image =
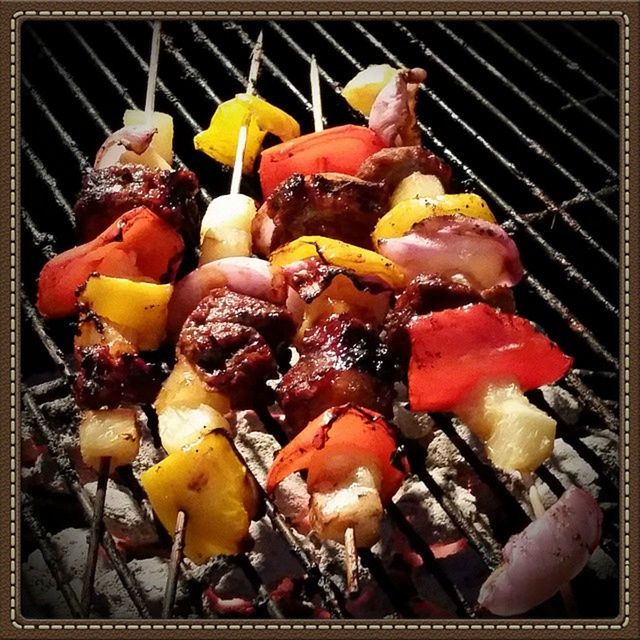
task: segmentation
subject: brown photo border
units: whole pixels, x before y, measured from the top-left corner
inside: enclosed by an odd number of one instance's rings
[[[395,638],[586,638],[640,638],[639,526],[640,430],[638,411],[639,256],[639,115],[638,102],[640,7],[639,2],[593,1],[430,2],[377,2],[285,2],[197,2],[110,0],[87,2],[80,0],[3,0],[0,4],[0,140],[3,152],[0,161],[0,237],[4,249],[0,254],[0,287],[7,312],[0,319],[0,340],[3,350],[1,419],[7,437],[0,447],[0,471],[4,490],[0,492],[0,513],[5,514],[0,523],[0,638],[209,638],[217,631],[220,638],[336,638],[340,637]],[[43,620],[22,618],[19,611],[20,530],[18,425],[20,420],[19,333],[19,310],[17,286],[19,279],[19,112],[19,24],[27,19],[147,19],[154,17],[165,19],[361,19],[485,19],[613,19],[620,27],[620,216],[620,310],[620,398],[621,450],[620,471],[621,501],[620,614],[616,619],[562,620],[352,620],[303,621],[290,620],[186,621]]]

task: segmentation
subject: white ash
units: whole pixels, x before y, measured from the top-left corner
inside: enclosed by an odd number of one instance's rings
[[[617,433],[607,429],[603,429],[595,431],[586,437],[581,438],[582,442],[588,447],[602,460],[606,467],[612,470],[617,470],[619,463],[619,438]]]
[[[152,522],[150,515],[134,498],[130,491],[125,487],[116,484],[113,480],[108,479],[104,510],[105,524],[110,533],[117,538],[125,539],[134,546],[144,546],[153,544],[159,540],[156,529]],[[90,482],[84,487],[92,498],[96,496],[97,482]]]
[[[588,562],[588,566],[596,575],[600,580],[616,580],[618,577],[618,565],[615,560],[603,551],[601,547],[597,547]]]
[[[162,460],[165,456],[162,450],[155,446],[152,434],[148,426],[146,418],[139,411],[138,422],[140,429],[140,442],[138,455],[132,464],[132,471],[138,482],[142,473]]]
[[[251,471],[262,486],[266,483],[267,474],[280,447],[277,441],[273,436],[266,432],[261,422],[253,411],[244,411],[237,414],[233,426],[236,432],[235,441],[237,447]]]
[[[400,431],[406,438],[413,439],[421,439],[426,438],[432,435],[435,425],[434,420],[426,413],[417,413],[409,411],[403,403],[395,402],[393,409],[393,414],[394,422]]]
[[[48,452],[41,452],[31,466],[22,466],[21,471],[21,478],[24,488],[35,487],[41,488],[44,487],[53,493],[69,493],[69,489],[63,477],[60,472],[57,464]]]
[[[30,554],[27,560],[23,565],[23,580],[35,605],[46,611],[51,611],[53,617],[66,617],[70,615],[67,605],[57,587],[40,551],[36,550]],[[88,546],[88,529],[67,528],[51,537],[50,541],[59,562],[58,569],[62,577],[79,596],[82,586],[82,580]],[[105,567],[105,560],[99,554],[98,559],[97,572]]]
[[[144,598],[153,616],[160,616],[169,566],[168,560],[155,557],[131,560],[128,565],[140,587]],[[96,608],[106,609],[110,617],[123,619],[132,618],[139,618],[139,614],[127,592],[124,588],[115,570],[109,570],[97,576],[95,584],[95,595]],[[176,593],[176,601],[178,605],[188,597],[183,582],[179,580]]]
[[[574,396],[564,389],[555,385],[543,385],[540,389],[546,402],[561,419],[564,422],[570,425],[576,424],[582,411],[580,403]]]

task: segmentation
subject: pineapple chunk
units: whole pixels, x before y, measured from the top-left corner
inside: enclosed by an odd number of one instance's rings
[[[218,429],[229,430],[229,424],[222,414],[202,403],[197,407],[167,407],[158,417],[158,424],[160,439],[165,450],[170,454],[196,442],[206,435]]]
[[[179,358],[172,371],[163,384],[154,404],[154,408],[158,414],[163,414],[169,407],[196,408],[203,404],[208,406],[224,415],[230,411],[230,404],[227,396],[209,389],[202,380],[196,371],[185,358]]]
[[[150,147],[143,155],[130,154],[139,160],[131,160],[154,168],[170,168],[173,161],[173,153],[172,149],[173,139],[173,120],[171,116],[165,113],[159,112],[153,112],[151,119],[151,125],[157,129],[157,133],[154,136]],[[146,113],[142,110],[134,110],[130,109],[125,111],[123,121],[125,126],[146,124]],[[154,155],[157,154],[166,166],[157,166],[158,160]],[[149,164],[148,165],[146,159],[156,163],[155,167]],[[151,149],[154,153],[149,153]]]
[[[248,533],[250,519],[255,510],[255,499],[250,478],[245,467],[239,460],[225,434],[217,431],[205,436],[202,440],[188,448],[177,450],[142,474],[141,482],[160,521],[168,532],[173,534],[178,511],[182,510],[186,513],[185,555],[197,564],[202,564],[214,555],[238,553]]]
[[[445,194],[444,188],[440,180],[434,175],[429,175],[415,172],[405,178],[397,185],[390,198],[390,208],[395,207],[399,202],[410,199],[427,198],[431,198]]]
[[[82,314],[79,319],[77,331],[74,340],[74,347],[79,349],[96,345],[108,346],[111,354],[115,357],[124,353],[136,353],[137,349],[135,344],[131,341],[137,337],[130,331],[93,314]]]
[[[227,194],[218,197],[211,201],[202,220],[200,237],[201,245],[200,265],[225,257],[245,257],[251,255],[252,247],[251,224],[257,211],[255,200],[243,194]]]
[[[455,412],[475,434],[484,440],[489,459],[499,468],[507,470],[534,471],[552,454],[555,439],[556,423],[552,418],[530,403],[516,384],[492,384],[477,392],[463,406],[457,407]]]
[[[117,467],[131,463],[137,457],[139,446],[139,433],[136,410],[128,408],[113,409],[92,411],[85,411],[79,426],[80,448],[82,457],[87,465],[99,470],[101,457],[111,457],[110,473]]]
[[[369,116],[371,108],[382,88],[388,84],[397,74],[398,70],[387,64],[380,64],[378,65],[371,65],[361,71],[349,81],[342,91],[342,95],[349,104],[364,115]]]
[[[168,305],[172,292],[172,285],[141,282],[95,274],[89,277],[84,288],[79,295],[79,301],[87,306],[99,316],[129,331],[132,340],[140,351],[157,349],[164,340],[166,328]]]
[[[379,479],[369,466],[358,466],[349,473],[343,481],[326,488],[317,487],[312,494],[310,506],[310,523],[322,539],[330,539],[344,544],[346,528],[353,527],[356,545],[360,547],[370,547],[378,540],[383,508],[379,493]]]

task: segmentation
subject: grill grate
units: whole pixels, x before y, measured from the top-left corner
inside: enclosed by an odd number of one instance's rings
[[[332,94],[366,63],[379,62],[424,64],[431,73],[419,113],[428,146],[448,159],[464,182],[489,198],[501,222],[512,232],[530,271],[517,299],[521,313],[545,327],[576,360],[576,368],[563,384],[578,397],[588,411],[588,430],[604,427],[617,431],[617,176],[616,89],[599,67],[587,73],[575,60],[601,58],[615,71],[617,44],[615,26],[600,22],[598,44],[581,23],[570,23],[384,22],[268,22],[260,94],[298,117],[304,131],[311,129],[307,66],[312,52],[316,55],[324,90]],[[71,331],[60,323],[42,323],[33,306],[35,277],[46,259],[73,244],[74,223],[70,204],[79,187],[79,173],[125,107],[136,106],[130,90],[142,96],[147,68],[145,58],[151,29],[145,22],[29,23],[23,29],[23,183],[39,188],[23,188],[23,281],[23,370],[27,384],[51,375],[52,366],[68,381],[70,373],[64,354],[70,352]],[[203,202],[226,189],[229,173],[191,150],[190,139],[208,121],[217,102],[244,88],[246,64],[259,24],[207,22],[167,22],[163,31],[157,108],[172,113],[176,122],[176,151],[201,178]],[[498,564],[501,544],[530,520],[508,487],[475,452],[450,421],[438,418],[437,424],[505,512],[486,527],[470,522],[449,491],[425,466],[425,448],[414,442],[407,443],[412,469],[484,563],[486,572]],[[316,586],[323,606],[335,617],[350,616],[349,608],[333,580],[298,541],[273,504],[267,501],[267,515],[308,576],[306,588]],[[475,616],[467,590],[458,586],[398,505],[387,510],[393,525],[420,556],[460,616]],[[88,520],[93,510],[41,402],[32,389],[24,392],[25,407],[45,439]],[[586,447],[576,429],[559,419],[559,435],[595,470],[605,499],[617,502],[617,470]],[[399,585],[374,553],[366,552],[361,560],[399,615],[411,618],[411,587]],[[102,544],[142,618],[150,615],[140,589],[108,533]],[[237,560],[257,593],[258,613],[274,617],[282,615],[252,564],[245,557]],[[335,124],[359,119],[342,100],[324,100],[327,123]],[[33,534],[50,560],[51,552],[28,497],[24,513]],[[604,549],[617,557],[616,513],[606,513]],[[615,615],[616,602],[602,598],[583,610],[591,615]],[[549,467],[543,467],[538,475],[557,496],[564,487]],[[563,614],[556,601],[534,611],[537,616]],[[242,191],[257,194],[256,182],[245,178]],[[571,39],[572,54],[563,51],[564,39]],[[67,593],[71,613],[78,614],[72,597]]]

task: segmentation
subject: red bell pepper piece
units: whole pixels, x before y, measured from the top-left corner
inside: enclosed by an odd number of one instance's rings
[[[411,409],[417,411],[451,411],[482,382],[516,381],[524,392],[558,380],[569,370],[573,362],[556,344],[534,328],[529,321],[518,316],[499,312],[486,304],[475,304],[459,308],[446,310],[419,317],[410,324],[411,354],[408,378]]]
[[[49,318],[60,318],[74,314],[76,307],[76,291],[93,272],[109,276],[136,279],[149,279],[156,282],[173,280],[181,260],[184,249],[184,243],[179,233],[146,207],[138,207],[123,214],[95,239],[59,254],[46,263],[41,271],[38,282],[37,307],[42,315]]]
[[[370,410],[347,404],[329,409],[312,421],[286,446],[280,451],[268,473],[266,492],[272,493],[279,483],[294,472],[308,468],[307,485],[310,491],[319,484],[326,481],[339,481],[343,478],[329,477],[327,466],[331,457],[347,454],[360,459],[359,454],[363,454],[372,459],[377,466],[381,477],[380,497],[383,503],[391,499],[400,486],[406,474],[407,466],[405,458],[397,455],[397,447],[394,429],[380,414]]]
[[[302,136],[266,149],[262,152],[259,173],[263,195],[265,199],[275,187],[294,173],[307,174],[333,172],[355,175],[365,159],[385,146],[377,134],[367,127],[352,125],[342,125]]]

